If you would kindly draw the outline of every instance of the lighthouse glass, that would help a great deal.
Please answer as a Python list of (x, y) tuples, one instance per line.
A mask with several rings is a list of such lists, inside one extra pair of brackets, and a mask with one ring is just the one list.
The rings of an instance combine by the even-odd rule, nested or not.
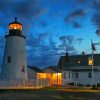
[(18, 24), (10, 24), (9, 27), (10, 30), (15, 29), (21, 30), (22, 32), (22, 25)]

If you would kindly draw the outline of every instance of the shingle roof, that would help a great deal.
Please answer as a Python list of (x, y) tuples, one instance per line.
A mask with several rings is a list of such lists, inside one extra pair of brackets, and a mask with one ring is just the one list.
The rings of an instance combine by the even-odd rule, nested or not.
[(47, 67), (43, 70), (49, 69), (53, 70), (53, 71), (58, 73), (62, 72), (58, 69), (54, 67), (50, 66), (51, 67)]
[[(88, 63), (88, 58), (92, 56), (89, 54), (87, 55), (73, 55), (69, 56), (69, 58), (67, 59), (69, 59), (67, 63), (66, 58), (66, 56), (61, 56), (61, 57), (58, 64), (58, 68), (60, 68), (62, 65), (62, 68), (72, 67), (76, 67), (89, 66)], [(100, 54), (94, 54), (94, 66), (100, 66)], [(80, 61), (80, 63), (77, 62)]]
[(28, 66), (28, 68), (32, 69), (34, 71), (39, 73), (43, 73), (43, 71), (36, 67), (32, 66)]
[[(64, 71), (69, 70), (67, 71), (80, 72), (83, 71), (81, 72), (86, 71), (90, 71), (91, 72), (92, 71), (92, 67), (88, 67), (84, 66), (82, 67), (75, 67), (65, 68), (61, 69)], [(100, 71), (100, 68), (93, 68), (93, 71)]]

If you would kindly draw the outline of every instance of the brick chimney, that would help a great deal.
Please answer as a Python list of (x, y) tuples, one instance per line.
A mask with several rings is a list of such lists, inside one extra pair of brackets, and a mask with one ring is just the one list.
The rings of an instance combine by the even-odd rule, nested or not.
[(59, 68), (61, 71), (63, 66), (62, 63), (62, 59), (60, 59), (59, 64)]
[(65, 61), (68, 62), (69, 62), (69, 56), (68, 52), (66, 52)]
[(85, 54), (84, 50), (82, 53), (83, 57)]

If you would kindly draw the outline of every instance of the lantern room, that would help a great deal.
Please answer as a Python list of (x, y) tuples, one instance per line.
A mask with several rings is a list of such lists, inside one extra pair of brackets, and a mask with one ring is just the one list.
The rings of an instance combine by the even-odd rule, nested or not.
[(17, 21), (17, 18), (15, 18), (15, 21), (9, 24), (9, 35), (12, 36), (23, 36), (22, 33), (22, 24)]
[(9, 30), (18, 30), (22, 31), (22, 24), (17, 21), (17, 18), (15, 18), (15, 21), (9, 24)]

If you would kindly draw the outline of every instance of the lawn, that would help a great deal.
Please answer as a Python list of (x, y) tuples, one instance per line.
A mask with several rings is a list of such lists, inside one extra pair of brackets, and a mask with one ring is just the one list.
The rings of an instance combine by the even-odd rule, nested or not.
[(9, 89), (3, 90), (1, 88), (0, 93), (0, 100), (100, 100), (100, 90), (92, 90), (88, 89), (74, 88), (70, 88), (54, 87), (45, 87), (47, 88), (37, 89), (33, 89), (27, 90), (29, 89), (17, 90), (11, 90)]

